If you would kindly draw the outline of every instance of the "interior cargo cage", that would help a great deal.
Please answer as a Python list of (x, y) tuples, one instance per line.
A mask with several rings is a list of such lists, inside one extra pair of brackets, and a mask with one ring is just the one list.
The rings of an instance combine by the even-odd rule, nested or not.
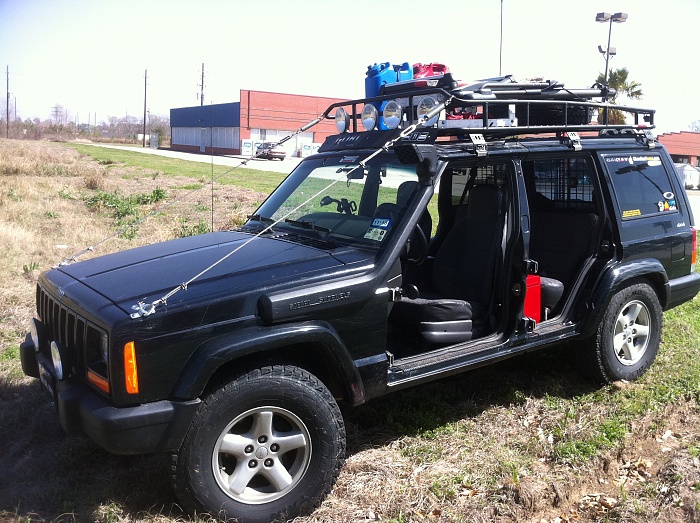
[(486, 138), (512, 136), (526, 134), (605, 131), (609, 134), (621, 133), (626, 130), (649, 130), (654, 128), (654, 110), (650, 109), (610, 104), (607, 99), (616, 95), (615, 90), (599, 85), (584, 89), (567, 89), (561, 82), (551, 81), (520, 83), (511, 81), (509, 76), (458, 87), (449, 74), (440, 76), (387, 84), (382, 87), (378, 96), (335, 103), (328, 107), (323, 117), (335, 120), (339, 133), (372, 130), (403, 129), (415, 123), (432, 108), (449, 100), (448, 107), (424, 127), (437, 128), (439, 136), (457, 136), (479, 132)]

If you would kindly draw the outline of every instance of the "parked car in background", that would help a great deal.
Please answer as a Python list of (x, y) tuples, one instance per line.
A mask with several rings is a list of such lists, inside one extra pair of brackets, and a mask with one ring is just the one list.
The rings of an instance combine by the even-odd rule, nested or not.
[(680, 181), (683, 183), (686, 189), (700, 189), (700, 170), (692, 165), (684, 163), (674, 163), (679, 176)]
[(271, 159), (275, 159), (284, 160), (286, 156), (286, 152), (284, 148), (280, 145), (272, 142), (265, 142), (257, 147), (256, 153), (256, 157), (261, 158), (273, 160)]

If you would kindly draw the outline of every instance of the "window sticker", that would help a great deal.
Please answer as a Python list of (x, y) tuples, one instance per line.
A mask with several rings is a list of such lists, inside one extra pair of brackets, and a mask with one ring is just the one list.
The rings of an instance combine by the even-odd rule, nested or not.
[(613, 156), (605, 158), (606, 163), (627, 163), (633, 166), (637, 162), (642, 162), (646, 163), (650, 167), (661, 166), (662, 163), (659, 157), (655, 156), (624, 156), (622, 157)]
[(359, 156), (344, 156), (340, 161), (340, 163), (354, 163), (358, 161)]
[(368, 239), (381, 242), (386, 236), (386, 230), (374, 227), (370, 227), (363, 237), (366, 239)]
[(391, 219), (389, 218), (374, 218), (373, 222), (371, 227), (381, 228), (382, 229), (387, 229), (390, 227), (391, 223)]
[(672, 192), (667, 192), (663, 194), (664, 200), (657, 202), (657, 207), (658, 205), (659, 212), (676, 211), (677, 209), (676, 203), (675, 196)]
[(623, 211), (622, 216), (624, 218), (634, 217), (637, 216), (641, 216), (641, 210), (639, 209), (633, 209), (631, 210), (627, 210)]
[(363, 238), (381, 242), (386, 237), (388, 229), (390, 228), (392, 220), (389, 218), (375, 218), (372, 223), (367, 232), (365, 234)]

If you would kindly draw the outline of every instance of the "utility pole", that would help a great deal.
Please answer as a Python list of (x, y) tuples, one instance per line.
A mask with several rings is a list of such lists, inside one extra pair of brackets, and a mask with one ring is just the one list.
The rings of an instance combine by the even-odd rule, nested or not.
[(201, 86), (200, 101), (200, 105), (203, 106), (204, 102), (204, 63), (202, 63), (201, 79), (201, 83), (200, 88)]
[(502, 58), (503, 36), (503, 0), (501, 0), (500, 13), (500, 30), (499, 53), (499, 76), (503, 75), (502, 74)]
[(143, 121), (143, 143), (142, 145), (144, 149), (146, 146), (146, 122), (147, 100), (147, 70), (146, 68), (144, 79), (144, 98)]
[(10, 97), (9, 84), (9, 65), (6, 66), (7, 85), (7, 89), (6, 110), (6, 138), (10, 139), (9, 138), (9, 101)]

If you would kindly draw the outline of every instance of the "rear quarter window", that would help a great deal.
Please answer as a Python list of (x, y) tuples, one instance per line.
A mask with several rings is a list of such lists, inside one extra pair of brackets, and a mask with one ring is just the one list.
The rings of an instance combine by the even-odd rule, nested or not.
[(652, 215), (677, 212), (677, 200), (668, 174), (659, 155), (645, 153), (637, 155), (602, 155), (603, 162), (611, 180), (619, 207), (620, 216), (624, 221)]

